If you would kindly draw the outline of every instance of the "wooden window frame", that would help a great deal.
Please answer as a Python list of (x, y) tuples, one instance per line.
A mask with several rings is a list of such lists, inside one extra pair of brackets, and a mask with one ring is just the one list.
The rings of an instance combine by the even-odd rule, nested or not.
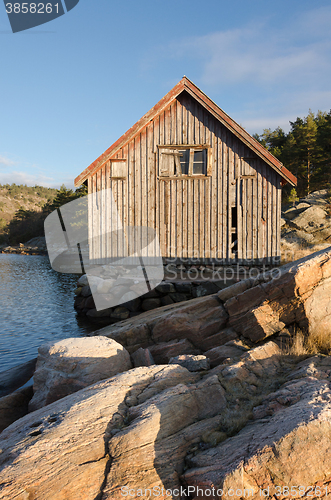
[[(173, 174), (165, 175), (159, 174), (159, 177), (163, 179), (171, 179), (204, 178), (209, 178), (212, 174), (211, 153), (212, 149), (210, 145), (204, 144), (183, 144), (177, 145), (157, 145), (159, 156), (158, 160), (159, 164), (159, 172), (161, 172), (161, 168), (160, 163), (162, 154), (168, 154), (174, 156), (174, 168), (175, 172)], [(193, 171), (194, 157), (194, 152), (199, 151), (206, 151), (206, 170), (204, 174), (199, 173), (195, 174)], [(189, 157), (189, 165), (188, 174), (183, 174), (182, 171), (180, 162), (179, 158), (180, 158), (179, 152), (182, 150), (190, 150)], [(168, 152), (170, 153), (163, 152), (159, 153), (161, 149), (168, 149), (175, 150), (175, 152)]]

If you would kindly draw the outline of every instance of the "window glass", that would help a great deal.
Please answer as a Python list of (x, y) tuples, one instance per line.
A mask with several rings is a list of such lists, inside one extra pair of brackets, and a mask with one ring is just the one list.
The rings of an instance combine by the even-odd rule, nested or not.
[(183, 150), (179, 150), (180, 157), (180, 161), (182, 173), (184, 175), (188, 175), (189, 171), (190, 152), (190, 149), (187, 149)]
[(206, 150), (202, 150), (198, 151), (194, 151), (193, 168), (193, 174), (199, 174), (204, 175), (206, 172)]

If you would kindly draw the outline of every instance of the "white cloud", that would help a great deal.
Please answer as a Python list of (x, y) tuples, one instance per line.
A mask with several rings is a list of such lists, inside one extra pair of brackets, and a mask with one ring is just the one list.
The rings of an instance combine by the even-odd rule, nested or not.
[[(322, 31), (318, 38), (317, 34), (312, 40), (307, 36), (302, 39), (303, 20), (299, 20), (297, 26), (290, 30), (284, 28), (270, 29), (267, 23), (261, 23), (253, 28), (249, 26), (242, 28), (213, 33), (203, 36), (188, 38), (172, 44), (170, 52), (176, 58), (183, 58), (187, 57), (198, 60), (201, 66), (202, 74), (201, 79), (205, 85), (252, 84), (259, 86), (270, 84), (274, 85), (305, 84), (319, 79), (319, 84), (328, 82), (330, 75), (331, 38)], [(331, 22), (331, 7), (327, 10)]]
[(15, 164), (16, 163), (12, 160), (4, 156), (0, 155), (0, 167), (7, 167)]
[(330, 110), (331, 52), (331, 5), (320, 8), (312, 8), (295, 17), (290, 18), (277, 25), (271, 23), (272, 19), (265, 17), (235, 28), (187, 38), (171, 42), (167, 47), (160, 48), (160, 60), (165, 61), (170, 59), (189, 68), (194, 68), (193, 74), (198, 75), (198, 83), (206, 93), (214, 95), (214, 100), (226, 111), (244, 126), (250, 133), (262, 131), (263, 128), (280, 126), (286, 130), (289, 130), (289, 121), (293, 121), (299, 116), (306, 116), (310, 107), (315, 113), (319, 109), (326, 111)]
[(29, 186), (40, 185), (47, 187), (59, 187), (59, 183), (54, 180), (53, 178), (42, 175), (35, 175), (20, 171), (11, 171), (13, 172), (0, 173), (0, 184), (10, 184), (14, 183), (19, 185), (20, 184), (25, 184)]

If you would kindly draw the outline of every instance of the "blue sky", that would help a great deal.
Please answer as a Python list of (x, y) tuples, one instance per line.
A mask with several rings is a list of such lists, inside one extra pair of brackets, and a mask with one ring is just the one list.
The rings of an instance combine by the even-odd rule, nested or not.
[(309, 109), (327, 111), (331, 109), (331, 6), (329, 1), (284, 0), (226, 1), (169, 0), (165, 2), (150, 0), (114, 2), (110, 0), (81, 0), (75, 8), (63, 16), (51, 22), (24, 32), (13, 34), (2, 1), (0, 8), (0, 182), (59, 187), (62, 183), (72, 188), (74, 178), (92, 162), (173, 87), (185, 74), (234, 119), (251, 133), (261, 133), (264, 128), (280, 126), (289, 131), (289, 121), (308, 115)]

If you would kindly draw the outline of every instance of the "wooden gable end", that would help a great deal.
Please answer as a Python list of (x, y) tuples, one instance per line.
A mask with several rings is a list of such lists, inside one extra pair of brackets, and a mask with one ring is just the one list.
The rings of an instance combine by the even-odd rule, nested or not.
[[(191, 96), (183, 91), (170, 105), (156, 116), (135, 136), (116, 152), (115, 157), (106, 162), (98, 172), (88, 178), (89, 193), (111, 187), (123, 226), (148, 226), (156, 229), (161, 246), (162, 255), (166, 258), (196, 261), (216, 260), (221, 263), (237, 261), (261, 261), (270, 262), (280, 255), (280, 212), (281, 176)], [(208, 148), (208, 170), (204, 176), (176, 175), (173, 156), (167, 154), (169, 162), (161, 162), (162, 154), (175, 151), (186, 146)], [(101, 249), (94, 249), (94, 259), (102, 255)], [(116, 176), (112, 169), (116, 165)]]

